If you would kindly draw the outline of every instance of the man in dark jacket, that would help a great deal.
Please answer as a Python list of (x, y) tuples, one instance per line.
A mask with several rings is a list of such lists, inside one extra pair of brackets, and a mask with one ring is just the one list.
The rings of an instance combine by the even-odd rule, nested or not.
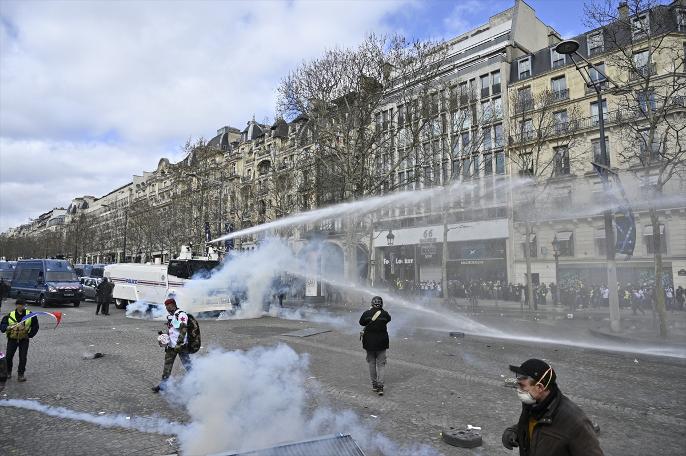
[(361, 335), (363, 346), (367, 353), (366, 358), (369, 368), (373, 391), (381, 397), (384, 393), (384, 373), (386, 362), (386, 351), (389, 347), (389, 338), (387, 330), (387, 325), (391, 320), (390, 314), (383, 309), (383, 301), (381, 297), (377, 296), (372, 298), (372, 307), (363, 313), (359, 321), (360, 325), (365, 326)]
[(10, 288), (9, 284), (3, 279), (5, 278), (0, 278), (0, 309), (5, 298), (7, 298)]
[(0, 332), (7, 334), (7, 347), (6, 360), (8, 377), (11, 377), (12, 373), (13, 361), (14, 355), (18, 348), (19, 354), (18, 377), (19, 382), (27, 381), (24, 375), (27, 361), (27, 356), (29, 344), (29, 339), (34, 337), (39, 329), (38, 318), (30, 318), (22, 322), (23, 318), (31, 312), (25, 308), (25, 302), (21, 299), (17, 299), (16, 304), (16, 309), (3, 317), (0, 323)]
[(602, 456), (603, 454), (591, 422), (581, 409), (559, 391), (556, 381), (556, 372), (545, 362), (538, 359), (529, 359), (520, 366), (510, 366), (510, 370), (517, 374), (517, 395), (522, 403), (522, 410), (518, 423), (506, 429), (502, 436), (502, 443), (508, 450), (518, 446), (520, 456)]
[(96, 316), (100, 311), (102, 306), (102, 315), (109, 315), (109, 305), (112, 298), (112, 293), (114, 286), (110, 280), (106, 277), (103, 277), (102, 281), (98, 285), (96, 291)]

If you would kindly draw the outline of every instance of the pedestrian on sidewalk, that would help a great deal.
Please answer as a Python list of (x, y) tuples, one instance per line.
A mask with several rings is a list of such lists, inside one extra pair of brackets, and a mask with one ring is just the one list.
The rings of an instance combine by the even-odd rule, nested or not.
[(519, 366), (508, 366), (517, 376), (517, 395), (522, 403), (522, 409), (518, 423), (506, 429), (502, 436), (503, 447), (511, 450), (518, 446), (520, 456), (602, 456), (603, 454), (591, 422), (582, 410), (561, 392), (557, 384), (556, 373), (546, 362), (538, 359), (529, 359)]
[(382, 397), (384, 393), (384, 378), (386, 362), (387, 361), (386, 352), (389, 347), (389, 336), (387, 330), (387, 324), (391, 321), (391, 317), (389, 313), (383, 309), (383, 299), (379, 296), (374, 296), (371, 301), (372, 307), (363, 313), (358, 323), (364, 327), (361, 336), (363, 347), (366, 351), (366, 359), (368, 366), (372, 384), (372, 390)]
[(191, 367), (191, 362), (188, 341), (188, 328), (189, 318), (187, 314), (178, 308), (175, 299), (169, 298), (164, 303), (166, 309), (169, 315), (167, 315), (166, 330), (161, 335), (166, 334), (168, 337), (168, 341), (165, 347), (165, 355), (162, 379), (160, 383), (152, 388), (153, 392), (157, 393), (164, 388), (166, 381), (171, 375), (173, 365), (178, 354), (186, 371), (190, 371)]
[(26, 381), (25, 374), (29, 344), (29, 340), (35, 336), (39, 329), (38, 318), (30, 318), (23, 322), (22, 319), (31, 312), (25, 306), (25, 301), (18, 297), (15, 304), (15, 310), (4, 316), (0, 322), (0, 332), (6, 333), (7, 337), (6, 360), (8, 378), (12, 376), (13, 358), (17, 350), (19, 351), (19, 363), (17, 371), (18, 375), (17, 382), (22, 382)]

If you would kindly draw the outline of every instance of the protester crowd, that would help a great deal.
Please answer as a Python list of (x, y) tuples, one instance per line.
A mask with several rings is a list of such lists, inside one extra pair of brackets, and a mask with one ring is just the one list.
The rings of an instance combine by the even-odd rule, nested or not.
[[(552, 282), (534, 285), (532, 305), (559, 305), (571, 309), (596, 308), (609, 305), (609, 289), (604, 285), (594, 284), (590, 285), (579, 279), (565, 281), (558, 285)], [(527, 285), (520, 283), (516, 284), (497, 280), (448, 280), (449, 297), (454, 298), (471, 299), (469, 298), (529, 303)], [(626, 282), (618, 285), (619, 307), (632, 309), (633, 314), (643, 314), (656, 309), (656, 296), (654, 284), (649, 282), (634, 284)], [(442, 297), (442, 280), (435, 280), (415, 282), (414, 281), (397, 279), (389, 284), (400, 294), (421, 297)], [(680, 285), (676, 290), (669, 284), (664, 286), (665, 305), (667, 310), (676, 311), (686, 310), (686, 290)]]

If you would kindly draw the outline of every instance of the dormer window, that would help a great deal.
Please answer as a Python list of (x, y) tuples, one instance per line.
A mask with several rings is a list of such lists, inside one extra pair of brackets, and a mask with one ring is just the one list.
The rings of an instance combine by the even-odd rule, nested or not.
[(604, 42), (603, 35), (602, 31), (601, 31), (587, 35), (588, 52), (589, 56), (592, 56), (604, 52)]
[(553, 68), (557, 68), (562, 66), (566, 63), (565, 56), (564, 54), (559, 54), (555, 49), (551, 49), (551, 67)]
[(518, 68), (519, 80), (527, 78), (531, 76), (531, 57), (526, 57), (519, 60), (518, 63)]
[(647, 14), (642, 14), (632, 19), (632, 38), (637, 39), (642, 38), (648, 36), (649, 32), (649, 20)]

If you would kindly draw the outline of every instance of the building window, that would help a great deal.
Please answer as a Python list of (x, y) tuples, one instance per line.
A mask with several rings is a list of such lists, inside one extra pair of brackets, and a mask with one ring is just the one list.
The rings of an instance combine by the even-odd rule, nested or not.
[(492, 99), (493, 106), (492, 111), (494, 120), (495, 119), (501, 119), (502, 117), (502, 101), (501, 97), (497, 97)]
[(493, 159), (492, 154), (488, 153), (489, 154), (484, 154), (484, 174), (487, 175), (492, 175), (493, 173)]
[(570, 175), (570, 166), (569, 151), (567, 146), (560, 146), (554, 148), (554, 172), (556, 176)]
[(499, 174), (505, 174), (505, 157), (504, 152), (498, 152), (495, 154), (496, 162), (496, 173)]
[(492, 83), (492, 94), (495, 95), (501, 93), (501, 88), (500, 71), (496, 71), (491, 73)]
[(574, 256), (573, 232), (569, 231), (564, 231), (562, 232), (557, 232), (556, 236), (558, 240), (559, 250), (559, 256)]
[(523, 79), (527, 78), (531, 76), (531, 57), (526, 57), (518, 61), (519, 79)]
[(649, 50), (643, 50), (633, 54), (633, 61), (634, 67), (630, 75), (631, 80), (632, 79), (642, 78), (640, 77), (646, 78), (655, 74), (656, 74), (656, 69), (655, 65), (651, 62)]
[(677, 25), (677, 30), (682, 32), (686, 31), (686, 10), (684, 9), (675, 9)]
[(642, 14), (632, 19), (632, 37), (635, 39), (639, 39), (648, 36), (649, 32), (649, 20), (647, 14)]
[(644, 115), (648, 115), (649, 112), (655, 112), (656, 108), (655, 94), (653, 90), (637, 92), (636, 96), (639, 109)]
[(602, 31), (588, 35), (587, 37), (588, 51), (588, 55), (591, 56), (596, 55), (604, 51), (604, 42), (603, 35)]
[(516, 111), (521, 112), (527, 111), (533, 109), (533, 98), (531, 88), (527, 86), (518, 90), (517, 95), (516, 106)]
[(471, 170), (471, 160), (472, 159), (468, 158), (462, 161), (462, 173), (463, 179), (465, 179), (469, 178)]
[(461, 144), (462, 154), (466, 154), (470, 151), (468, 151), (470, 143), (470, 134), (469, 132), (465, 132), (461, 134)]
[(640, 152), (641, 162), (645, 163), (657, 160), (661, 157), (660, 145), (661, 145), (660, 139), (658, 133), (654, 130), (652, 143), (649, 144), (649, 137), (650, 129), (646, 129), (638, 132), (639, 139), (638, 137)]
[(397, 107), (398, 125), (400, 125), (400, 126), (404, 125), (405, 121), (405, 109), (404, 105), (400, 105)]
[(564, 54), (559, 54), (554, 48), (550, 50), (551, 54), (551, 67), (553, 68), (557, 68), (564, 65), (566, 63)]
[(534, 136), (533, 120), (531, 119), (525, 119), (525, 120), (521, 122), (521, 133), (522, 139), (528, 140), (533, 138)]
[(568, 91), (566, 83), (566, 79), (564, 75), (560, 77), (554, 78), (551, 81), (551, 88), (552, 92), (553, 100), (556, 101), (564, 100), (568, 98)]
[(490, 96), (490, 78), (488, 74), (484, 75), (483, 74), (480, 78), (481, 98), (485, 98)]
[[(537, 237), (535, 233), (529, 233), (529, 258), (537, 258), (538, 247), (537, 242)], [(523, 253), (526, 257), (526, 237), (524, 234), (521, 244), (522, 246)]]
[(473, 167), (473, 176), (479, 176), (480, 174), (480, 162), (481, 157), (478, 153), (474, 153), (472, 157)]
[(567, 110), (562, 110), (553, 113), (554, 123), (554, 131), (557, 133), (562, 133), (568, 130), (568, 115)]
[[(590, 79), (592, 83), (591, 85), (598, 85), (601, 89), (605, 87), (606, 81), (606, 77), (605, 64), (601, 62), (595, 65), (595, 67), (588, 67)], [(594, 90), (594, 87), (589, 87), (588, 90)]]
[[(593, 102), (590, 104), (590, 108), (593, 125), (597, 126), (599, 122), (599, 107), (598, 102)], [(602, 110), (603, 118), (607, 120), (607, 101), (602, 99)]]
[(594, 241), (596, 248), (597, 255), (602, 257), (606, 256), (606, 244), (605, 227), (601, 228), (596, 228), (594, 234)]
[(488, 123), (492, 121), (493, 115), (491, 103), (491, 101), (486, 100), (488, 101), (482, 101), (481, 105), (482, 117), (484, 123)]
[(483, 143), (483, 148), (484, 150), (488, 150), (492, 149), (493, 146), (492, 142), (491, 129), (490, 127), (486, 127), (482, 129)]
[[(653, 225), (645, 225), (643, 231), (643, 236), (647, 251), (648, 254), (652, 254), (656, 253), (654, 244), (653, 233)], [(667, 251), (666, 245), (665, 226), (662, 224), (659, 225), (660, 237), (660, 253), (666, 253)]]
[(603, 158), (601, 150), (601, 144), (600, 139), (596, 139), (592, 140), (593, 160), (596, 163), (601, 164), (606, 166), (610, 166), (610, 145), (609, 140), (606, 136), (605, 140), (607, 156), (607, 160)]
[(496, 148), (503, 147), (503, 137), (502, 124), (497, 124), (493, 126), (494, 136), (494, 144)]

